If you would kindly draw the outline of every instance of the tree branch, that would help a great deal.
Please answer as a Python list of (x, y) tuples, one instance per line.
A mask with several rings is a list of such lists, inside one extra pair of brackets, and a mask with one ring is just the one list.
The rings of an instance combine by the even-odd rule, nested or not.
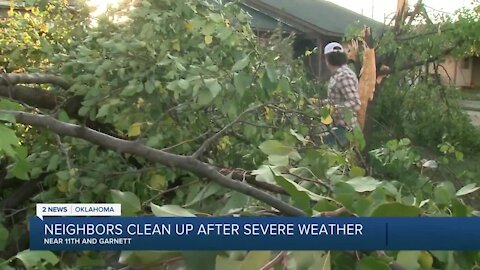
[(263, 104), (252, 107), (243, 112), (233, 121), (227, 125), (222, 129), (211, 137), (206, 140), (192, 156), (193, 158), (197, 158), (204, 153), (207, 149), (212, 143), (223, 135), (234, 125), (238, 122), (242, 120), (247, 114), (257, 110), (263, 107), (267, 106), (267, 104)]
[(184, 169), (193, 173), (200, 177), (204, 177), (213, 181), (220, 185), (247, 195), (259, 200), (277, 209), (284, 214), (290, 216), (306, 216), (303, 211), (280, 200), (267, 193), (242, 182), (230, 179), (219, 173), (216, 168), (206, 163), (200, 161), (190, 156), (183, 156), (169, 153), (146, 146), (138, 142), (125, 140), (113, 137), (86, 127), (62, 122), (55, 119), (49, 116), (20, 112), (16, 111), (0, 110), (0, 112), (11, 114), (16, 117), (17, 122), (40, 128), (44, 128), (59, 135), (80, 138), (100, 146), (123, 153), (127, 153), (140, 156), (152, 162), (158, 163), (170, 167), (174, 167)]
[(288, 255), (288, 252), (284, 251), (281, 251), (275, 258), (270, 261), (264, 266), (260, 269), (263, 270), (269, 270), (274, 268), (275, 266), (276, 265), (282, 262), (284, 258)]
[[(0, 85), (0, 96), (13, 99), (24, 103), (30, 106), (36, 107), (42, 109), (54, 109), (65, 100), (55, 95), (51, 92), (38, 88), (23, 86), (18, 85), (13, 87), (13, 91), (10, 91), (10, 87), (7, 85)], [(5, 79), (0, 79), (3, 81)]]
[[(36, 73), (32, 74), (24, 73), (3, 73), (10, 81), (13, 85), (20, 84), (51, 84), (59, 86), (64, 89), (67, 89), (72, 85), (64, 79), (58, 76), (49, 74), (42, 74)], [(5, 85), (9, 84), (3, 78), (0, 80), (0, 84)]]
[(313, 216), (316, 217), (336, 217), (340, 216), (344, 214), (351, 214), (355, 216), (357, 216), (356, 214), (352, 214), (349, 210), (344, 207), (342, 207), (332, 211), (328, 211), (322, 212), (316, 215)]
[(231, 175), (231, 178), (237, 181), (244, 181), (251, 185), (261, 189), (267, 191), (279, 194), (289, 195), (287, 191), (281, 187), (270, 183), (266, 182), (257, 181), (255, 176), (251, 174), (251, 172), (246, 170), (240, 169), (217, 168), (218, 171), (223, 175)]

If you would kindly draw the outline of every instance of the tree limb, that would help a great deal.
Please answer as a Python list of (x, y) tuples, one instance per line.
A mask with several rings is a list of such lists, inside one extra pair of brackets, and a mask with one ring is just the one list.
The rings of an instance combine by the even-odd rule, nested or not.
[(284, 251), (280, 251), (282, 252), (278, 253), (276, 257), (274, 258), (261, 268), (261, 270), (269, 270), (274, 268), (275, 266), (276, 265), (282, 262), (282, 261), (288, 254), (288, 252)]
[(266, 182), (257, 181), (255, 176), (251, 174), (251, 172), (246, 170), (240, 169), (217, 168), (218, 171), (223, 175), (231, 175), (231, 178), (238, 181), (244, 181), (251, 185), (261, 189), (267, 191), (279, 194), (288, 195), (289, 195), (287, 191), (281, 187), (277, 185), (276, 185)]
[(16, 117), (17, 122), (40, 128), (44, 128), (59, 135), (80, 138), (100, 146), (123, 153), (127, 153), (140, 156), (152, 162), (155, 162), (170, 167), (174, 167), (184, 169), (193, 173), (200, 177), (204, 177), (213, 181), (220, 185), (250, 196), (263, 202), (277, 209), (284, 214), (290, 216), (306, 216), (303, 211), (280, 200), (267, 193), (242, 182), (230, 179), (219, 173), (216, 168), (206, 163), (200, 161), (190, 156), (184, 156), (173, 154), (152, 148), (135, 141), (129, 141), (113, 137), (86, 127), (62, 122), (50, 116), (40, 115), (15, 111), (0, 110), (0, 112), (11, 114)]
[[(0, 96), (13, 99), (24, 103), (30, 106), (36, 107), (42, 109), (53, 109), (60, 105), (64, 100), (63, 98), (57, 96), (51, 92), (38, 88), (17, 85), (13, 87), (13, 91), (10, 91), (10, 87), (7, 85), (0, 85)], [(0, 79), (3, 81), (5, 79)]]
[[(21, 73), (4, 73), (13, 85), (20, 84), (51, 84), (56, 85), (64, 89), (68, 89), (71, 85), (71, 84), (61, 77), (55, 75), (47, 74), (33, 73), (35, 74)], [(8, 85), (5, 79), (1, 79), (0, 82), (1, 85)]]
[(234, 125), (238, 122), (242, 120), (247, 114), (266, 106), (268, 104), (262, 104), (253, 107), (243, 112), (233, 121), (227, 125), (222, 129), (204, 142), (192, 156), (193, 158), (197, 158), (204, 153), (207, 149), (212, 143), (223, 135)]

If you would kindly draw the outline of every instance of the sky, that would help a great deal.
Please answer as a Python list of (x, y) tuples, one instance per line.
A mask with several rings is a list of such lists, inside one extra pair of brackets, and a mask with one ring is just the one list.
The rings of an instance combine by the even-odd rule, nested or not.
[[(391, 19), (391, 15), (395, 12), (397, 4), (397, 0), (326, 0), (334, 3), (369, 17), (381, 22), (384, 22), (384, 18), (386, 17)], [(422, 0), (427, 7), (427, 12), (442, 12), (453, 13), (458, 9), (464, 7), (471, 7), (472, 5), (471, 0)], [(120, 0), (88, 0), (88, 2), (99, 7), (98, 8), (96, 14), (104, 12), (108, 4), (114, 4)], [(416, 0), (410, 0), (408, 4), (413, 5), (418, 1)]]
[[(397, 0), (326, 0), (354, 11), (381, 22), (384, 22), (384, 16), (391, 19), (391, 15), (396, 11), (397, 4)], [(432, 12), (439, 12), (454, 13), (458, 9), (465, 7), (472, 7), (472, 0), (423, 0), (423, 2), (427, 7), (429, 14)], [(410, 0), (408, 5), (413, 6), (417, 1), (415, 0)]]

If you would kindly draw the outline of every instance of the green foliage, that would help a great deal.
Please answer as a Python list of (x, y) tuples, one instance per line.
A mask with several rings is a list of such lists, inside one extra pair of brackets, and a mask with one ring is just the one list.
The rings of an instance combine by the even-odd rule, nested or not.
[[(269, 39), (259, 41), (250, 27), (248, 16), (234, 3), (223, 4), (218, 1), (197, 0), (179, 1), (162, 0), (127, 1), (100, 18), (93, 26), (83, 7), (79, 12), (71, 12), (64, 1), (25, 1), (32, 6), (27, 13), (11, 12), (10, 17), (2, 20), (0, 36), (3, 61), (8, 71), (21, 68), (30, 71), (48, 71), (61, 75), (73, 84), (66, 90), (50, 89), (61, 98), (82, 97), (77, 117), (67, 117), (68, 104), (48, 113), (37, 107), (35, 113), (47, 113), (61, 121), (75, 124), (98, 123), (111, 125), (108, 133), (175, 154), (191, 155), (211, 136), (227, 127), (199, 159), (218, 168), (228, 176), (240, 180), (264, 182), (283, 190), (282, 199), (312, 216), (324, 215), (340, 209), (341, 215), (376, 216), (472, 216), (477, 214), (464, 199), (476, 193), (478, 187), (473, 183), (457, 185), (451, 181), (434, 182), (429, 173), (437, 169), (437, 164), (415, 149), (416, 144), (438, 148), (448, 160), (461, 161), (467, 145), (475, 148), (475, 131), (466, 124), (466, 118), (445, 97), (446, 90), (424, 80), (410, 87), (405, 80), (388, 79), (380, 95), (376, 115), (381, 123), (396, 122), (392, 129), (396, 133), (371, 151), (373, 170), (367, 167), (359, 152), (366, 148), (365, 139), (358, 128), (347, 136), (354, 147), (342, 151), (331, 149), (320, 141), (319, 132), (326, 127), (321, 123), (329, 114), (328, 108), (311, 105), (305, 100), (318, 95), (320, 89), (307, 78), (301, 59), (291, 60), (291, 38), (284, 38), (277, 32)], [(42, 186), (30, 202), (115, 202), (122, 204), (123, 215), (188, 216), (186, 217), (229, 215), (254, 216), (270, 214), (272, 208), (248, 196), (187, 172), (150, 163), (142, 158), (104, 149), (83, 140), (58, 136), (17, 123), (9, 114), (0, 114), (0, 173), (14, 185), (0, 192), (1, 199), (6, 199), (26, 181), (38, 181)], [(386, 269), (393, 260), (411, 269), (430, 262), (430, 254), (446, 266), (460, 265), (465, 269), (474, 265), (479, 254), (449, 253), (396, 252), (386, 259), (370, 254), (351, 255), (343, 252), (286, 252), (279, 254), (265, 251), (204, 253), (156, 252), (125, 252), (120, 253), (119, 263), (134, 266), (163, 267), (174, 262), (187, 265), (191, 269), (260, 269), (276, 256), (284, 256), (288, 269)], [(8, 265), (39, 269), (82, 269), (94, 266), (104, 267), (110, 263), (98, 253), (57, 255), (49, 252), (34, 252), (26, 250), (14, 255), (1, 253), (0, 267)], [(0, 251), (14, 245), (26, 231), (25, 221), (14, 225), (6, 222), (9, 212), (1, 210), (0, 217)], [(415, 41), (399, 53), (405, 63), (412, 57), (424, 57), (422, 50), (407, 51), (421, 44)], [(29, 106), (1, 99), (1, 110), (34, 111)], [(386, 32), (380, 46), (386, 52), (399, 48), (392, 37)], [(28, 199), (15, 207), (22, 213), (34, 211)], [(474, 30), (468, 18), (459, 21), (470, 31)], [(435, 44), (439, 50), (446, 44)]]
[[(476, 152), (480, 149), (479, 130), (473, 127), (468, 116), (459, 105), (459, 95), (458, 90), (442, 86), (432, 81), (421, 81), (414, 85), (398, 81), (394, 82), (396, 78), (391, 78), (382, 86), (382, 90), (378, 97), (374, 115), (383, 125), (384, 130), (399, 137), (407, 137), (411, 139), (418, 145), (435, 149), (440, 144), (446, 141), (456, 143), (460, 151), (467, 152)], [(377, 128), (382, 129), (382, 125)]]
[[(80, 0), (78, 2), (76, 11), (69, 9), (67, 1), (63, 0), (46, 1), (44, 0), (34, 0), (21, 3), (23, 1), (11, 1), (11, 8), (8, 13), (8, 17), (0, 19), (0, 26), (2, 38), (0, 40), (0, 65), (8, 71), (20, 70), (39, 71), (39, 67), (44, 69), (50, 66), (52, 56), (61, 53), (67, 53), (72, 42), (85, 35), (85, 30), (87, 22), (88, 11)], [(25, 12), (14, 11), (14, 9), (24, 9)]]

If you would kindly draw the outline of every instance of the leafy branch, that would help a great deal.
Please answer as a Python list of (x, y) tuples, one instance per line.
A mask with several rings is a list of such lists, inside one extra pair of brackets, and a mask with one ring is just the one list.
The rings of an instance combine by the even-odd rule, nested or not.
[(191, 156), (183, 156), (169, 153), (146, 146), (138, 142), (129, 141), (117, 138), (91, 129), (83, 126), (65, 123), (49, 116), (20, 112), (16, 111), (0, 110), (0, 112), (13, 115), (18, 122), (40, 128), (44, 128), (59, 135), (80, 138), (100, 146), (123, 153), (133, 154), (144, 158), (152, 162), (158, 163), (166, 166), (184, 169), (193, 173), (200, 177), (204, 177), (213, 181), (220, 185), (250, 196), (259, 200), (277, 209), (284, 214), (290, 216), (305, 216), (303, 211), (280, 200), (267, 193), (242, 182), (230, 179), (220, 173), (212, 166), (206, 163), (202, 162)]
[(197, 158), (204, 153), (213, 142), (218, 139), (222, 136), (233, 126), (240, 121), (248, 114), (266, 106), (268, 105), (266, 104), (261, 104), (248, 109), (241, 113), (235, 120), (231, 122), (222, 129), (206, 140), (198, 149), (192, 156), (192, 157), (196, 159)]

